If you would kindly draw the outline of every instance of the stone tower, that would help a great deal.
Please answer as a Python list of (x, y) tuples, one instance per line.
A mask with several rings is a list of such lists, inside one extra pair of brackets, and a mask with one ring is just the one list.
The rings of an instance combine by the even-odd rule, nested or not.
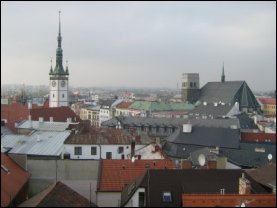
[(183, 73), (182, 76), (182, 86), (181, 90), (182, 100), (185, 102), (194, 103), (197, 101), (200, 94), (199, 84), (200, 86), (199, 79), (199, 73)]

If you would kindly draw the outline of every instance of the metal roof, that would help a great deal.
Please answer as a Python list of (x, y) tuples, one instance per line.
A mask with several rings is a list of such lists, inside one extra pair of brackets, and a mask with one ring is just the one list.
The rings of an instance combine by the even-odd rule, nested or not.
[(63, 131), (67, 129), (70, 123), (68, 122), (44, 122), (36, 121), (26, 120), (19, 124), (20, 125), (16, 128), (25, 129), (33, 129), (43, 131)]
[(70, 131), (56, 132), (52, 131), (45, 132), (47, 131), (39, 131), (34, 133), (30, 136), (14, 135), (8, 135), (4, 136), (1, 140), (1, 146), (5, 147), (9, 147), (11, 148), (10, 153), (24, 154), (29, 155), (38, 155), (57, 156), (61, 154), (64, 141), (70, 135)]

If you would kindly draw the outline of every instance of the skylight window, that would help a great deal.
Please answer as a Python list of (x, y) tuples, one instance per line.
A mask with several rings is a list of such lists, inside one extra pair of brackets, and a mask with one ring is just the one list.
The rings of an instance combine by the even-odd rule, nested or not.
[(171, 192), (163, 192), (163, 202), (172, 202), (172, 199)]

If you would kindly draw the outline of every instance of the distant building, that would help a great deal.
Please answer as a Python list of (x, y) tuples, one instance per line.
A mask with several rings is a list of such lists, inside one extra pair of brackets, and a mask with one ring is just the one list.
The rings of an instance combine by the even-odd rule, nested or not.
[(56, 51), (56, 65), (53, 71), (51, 59), (51, 66), (49, 74), (50, 76), (50, 94), (49, 96), (50, 100), (49, 104), (50, 108), (55, 107), (68, 106), (68, 80), (69, 76), (68, 65), (66, 65), (66, 70), (64, 70), (63, 63), (63, 51), (61, 45), (62, 39), (61, 35), (61, 31), (60, 16), (59, 17), (59, 31), (57, 41), (58, 39), (58, 47)]
[(263, 115), (267, 117), (276, 117), (276, 99), (272, 98), (258, 98), (258, 99), (261, 104), (261, 110), (263, 111)]
[(224, 66), (223, 68), (221, 82), (209, 82), (199, 89), (199, 74), (183, 74), (183, 79), (182, 94), (183, 100), (191, 103), (195, 103), (197, 106), (194, 112), (197, 114), (198, 108), (200, 112), (202, 111), (207, 112), (206, 115), (210, 112), (208, 111), (214, 112), (214, 109), (206, 110), (202, 108), (208, 109), (211, 105), (216, 107), (221, 105), (224, 106), (224, 110), (222, 113), (226, 115), (230, 112), (237, 102), (240, 111), (245, 112), (260, 112), (260, 106), (255, 97), (253, 93), (245, 81), (225, 81)]

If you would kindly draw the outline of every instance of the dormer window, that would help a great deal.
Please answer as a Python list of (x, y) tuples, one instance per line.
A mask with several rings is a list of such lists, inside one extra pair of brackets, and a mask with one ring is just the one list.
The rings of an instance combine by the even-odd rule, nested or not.
[(171, 192), (163, 192), (163, 202), (172, 202), (172, 199)]

